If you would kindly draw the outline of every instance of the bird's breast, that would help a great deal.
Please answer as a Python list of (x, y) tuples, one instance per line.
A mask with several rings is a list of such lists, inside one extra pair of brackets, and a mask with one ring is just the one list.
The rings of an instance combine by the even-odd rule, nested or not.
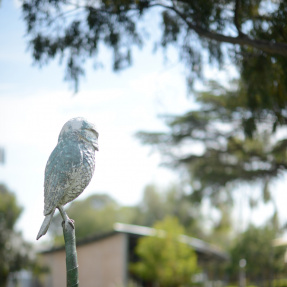
[(74, 173), (72, 178), (70, 178), (70, 184), (64, 196), (61, 201), (62, 206), (63, 205), (73, 200), (80, 195), (90, 182), (94, 172), (95, 166), (95, 150), (86, 145), (84, 145), (80, 146), (80, 147), (83, 157), (82, 163), (75, 173)]
[(83, 165), (84, 171), (86, 175), (89, 180), (90, 181), (93, 175), (95, 167), (95, 153), (94, 149), (90, 148), (86, 146), (87, 147), (83, 148)]

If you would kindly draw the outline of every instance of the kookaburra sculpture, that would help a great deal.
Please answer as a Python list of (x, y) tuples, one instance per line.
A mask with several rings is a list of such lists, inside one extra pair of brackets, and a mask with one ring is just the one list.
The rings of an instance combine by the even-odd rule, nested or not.
[(45, 218), (37, 236), (37, 240), (46, 233), (48, 229), (56, 208), (58, 208), (64, 220), (65, 227), (66, 229), (68, 223), (74, 227), (74, 222), (67, 215), (63, 208), (64, 205), (78, 197), (88, 185), (93, 175), (95, 166), (95, 151), (98, 150), (98, 133), (94, 125), (88, 122), (83, 118), (74, 118), (65, 123), (65, 124), (60, 132), (57, 145), (49, 157), (45, 170), (44, 193), (44, 214)]

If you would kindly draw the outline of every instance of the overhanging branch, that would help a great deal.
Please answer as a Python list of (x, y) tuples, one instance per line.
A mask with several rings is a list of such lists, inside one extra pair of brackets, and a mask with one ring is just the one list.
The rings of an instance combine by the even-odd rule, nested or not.
[(152, 5), (155, 6), (159, 6), (173, 11), (186, 23), (189, 28), (195, 32), (201, 37), (202, 37), (219, 42), (225, 43), (236, 44), (242, 46), (247, 46), (255, 48), (267, 53), (280, 55), (287, 56), (287, 44), (283, 43), (270, 42), (263, 40), (253, 39), (248, 36), (244, 34), (239, 33), (239, 36), (236, 37), (228, 36), (212, 31), (203, 28), (198, 25), (193, 23), (189, 20), (187, 15), (184, 14), (175, 7), (177, 6), (169, 6), (159, 3)]

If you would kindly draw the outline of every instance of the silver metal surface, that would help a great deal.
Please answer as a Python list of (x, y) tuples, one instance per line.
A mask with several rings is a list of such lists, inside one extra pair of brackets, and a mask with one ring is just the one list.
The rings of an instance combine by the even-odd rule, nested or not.
[(94, 125), (83, 118), (73, 118), (64, 125), (59, 136), (57, 145), (51, 154), (48, 160), (45, 171), (44, 196), (44, 214), (45, 218), (37, 236), (37, 240), (47, 232), (54, 213), (56, 208), (58, 208), (66, 224), (71, 224), (73, 227), (73, 221), (69, 219), (63, 208), (64, 205), (78, 197), (88, 185), (93, 175), (95, 166), (95, 151), (98, 150), (98, 133)]

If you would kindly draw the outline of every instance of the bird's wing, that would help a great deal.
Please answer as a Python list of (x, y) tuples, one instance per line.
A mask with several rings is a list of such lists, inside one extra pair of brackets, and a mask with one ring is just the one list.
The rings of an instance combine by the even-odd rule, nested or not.
[(44, 215), (51, 213), (56, 207), (67, 191), (73, 184), (75, 178), (83, 162), (83, 155), (78, 145), (79, 144), (68, 142), (60, 142), (55, 148), (49, 158), (46, 167), (45, 172), (44, 195)]

